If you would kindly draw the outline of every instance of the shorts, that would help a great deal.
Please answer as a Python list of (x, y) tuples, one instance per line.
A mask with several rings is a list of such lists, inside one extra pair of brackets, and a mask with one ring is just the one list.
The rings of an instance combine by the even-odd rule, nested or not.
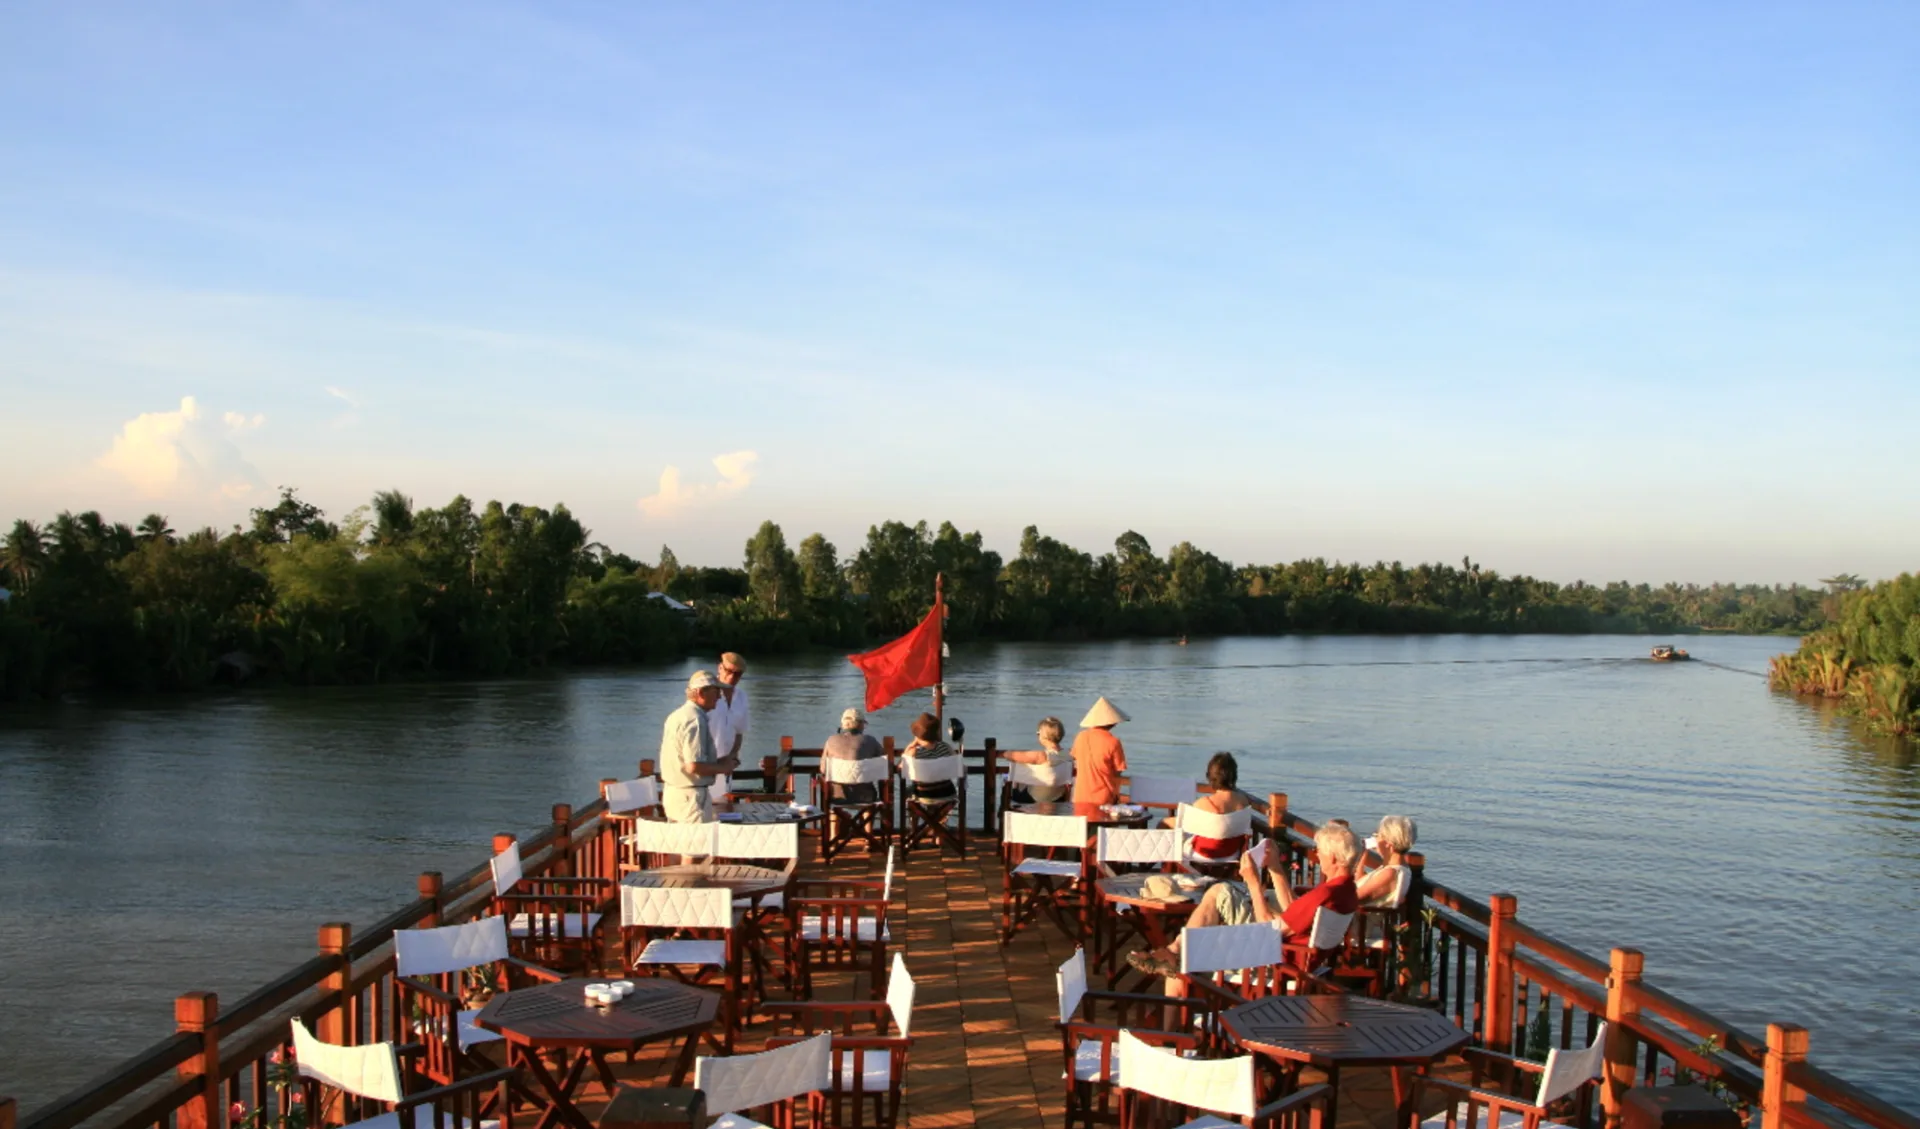
[(1234, 881), (1224, 881), (1214, 884), (1207, 896), (1214, 898), (1221, 915), (1221, 924), (1232, 925), (1252, 924), (1258, 921), (1250, 891), (1245, 883)]
[(663, 804), (665, 816), (669, 822), (682, 823), (698, 823), (713, 822), (715, 818), (713, 804), (707, 788), (669, 786), (663, 789)]

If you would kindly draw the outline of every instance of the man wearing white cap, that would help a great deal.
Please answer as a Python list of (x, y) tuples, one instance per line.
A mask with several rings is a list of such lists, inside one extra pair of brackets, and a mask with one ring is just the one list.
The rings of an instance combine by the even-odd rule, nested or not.
[(1120, 801), (1120, 786), (1125, 783), (1127, 766), (1122, 742), (1111, 732), (1114, 726), (1131, 718), (1102, 695), (1081, 721), (1082, 730), (1077, 736), (1071, 750), (1075, 771), (1072, 799), (1075, 803), (1111, 804)]
[(664, 725), (659, 762), (663, 786), (663, 807), (669, 821), (691, 823), (712, 821), (715, 813), (707, 790), (712, 776), (731, 773), (739, 764), (737, 757), (719, 757), (708, 715), (721, 698), (722, 684), (710, 671), (701, 670), (691, 675), (686, 688), (686, 702), (670, 714)]
[[(834, 759), (862, 760), (885, 756), (884, 748), (878, 740), (866, 733), (867, 722), (861, 710), (856, 707), (850, 707), (842, 713), (839, 731), (824, 742), (821, 756)], [(833, 798), (855, 803), (871, 803), (878, 799), (877, 786), (873, 784), (835, 784)]]

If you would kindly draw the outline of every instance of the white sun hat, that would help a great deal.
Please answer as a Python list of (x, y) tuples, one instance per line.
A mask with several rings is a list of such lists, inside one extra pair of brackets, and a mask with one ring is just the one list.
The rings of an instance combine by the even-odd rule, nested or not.
[(1101, 696), (1079, 723), (1081, 728), (1088, 728), (1108, 726), (1132, 720), (1105, 696)]

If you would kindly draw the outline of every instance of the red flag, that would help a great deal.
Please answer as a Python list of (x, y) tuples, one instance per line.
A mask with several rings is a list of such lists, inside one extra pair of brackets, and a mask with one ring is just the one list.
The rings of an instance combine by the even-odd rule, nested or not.
[(882, 709), (907, 692), (935, 685), (940, 680), (943, 603), (937, 595), (934, 606), (925, 619), (908, 634), (871, 651), (848, 656), (849, 661), (862, 670), (866, 681), (865, 708), (870, 712)]

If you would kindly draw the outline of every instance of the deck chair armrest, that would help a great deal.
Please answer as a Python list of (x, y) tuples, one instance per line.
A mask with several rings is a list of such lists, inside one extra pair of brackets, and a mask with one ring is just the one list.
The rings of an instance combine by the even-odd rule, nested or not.
[(395, 985), (408, 994), (424, 997), (435, 1002), (452, 1007), (455, 1011), (460, 1009), (461, 1001), (451, 993), (443, 991), (436, 985), (423, 979), (415, 977), (395, 977)]
[(595, 895), (573, 894), (510, 893), (496, 896), (494, 900), (505, 903), (526, 903), (540, 905), (577, 905), (591, 907), (603, 904), (607, 899)]
[(1507, 1054), (1473, 1046), (1469, 1046), (1461, 1049), (1460, 1054), (1471, 1062), (1475, 1060), (1483, 1060), (1517, 1068), (1534, 1073), (1544, 1073), (1545, 1064)]
[(884, 890), (884, 883), (880, 880), (845, 878), (800, 878), (794, 882), (795, 889), (806, 888), (846, 888), (869, 889), (876, 891)]
[[(852, 1036), (852, 1022), (857, 1018), (870, 1018), (874, 1023), (877, 1031), (884, 1031), (890, 1006), (884, 1001), (765, 1001), (759, 1005), (757, 1010), (770, 1014), (790, 1014), (803, 1029), (810, 1033), (823, 1029), (816, 1020), (824, 1018), (830, 1021), (840, 1019), (847, 1038)], [(836, 1041), (842, 1037), (840, 1031), (835, 1031)]]
[(433, 1103), (464, 1093), (483, 1090), (514, 1079), (521, 1072), (519, 1066), (494, 1070), (472, 1076), (448, 1085), (436, 1087), (408, 1095), (393, 1105), (396, 1111)]
[(1100, 990), (1089, 990), (1083, 994), (1083, 999), (1087, 1001), (1101, 1000), (1118, 1003), (1181, 1007), (1193, 1005), (1182, 998), (1143, 993), (1125, 993)]
[(397, 1057), (403, 1059), (425, 1055), (427, 1048), (424, 1043), (411, 1042), (394, 1044), (394, 1052)]
[(793, 912), (808, 908), (838, 908), (869, 909), (883, 914), (890, 904), (883, 898), (852, 898), (848, 897), (814, 898), (801, 896), (787, 898), (788, 909)]
[(1056, 1025), (1070, 1045), (1082, 1038), (1111, 1042), (1123, 1031), (1151, 1045), (1179, 1050), (1198, 1049), (1199, 1039), (1192, 1034), (1149, 1028), (1137, 1028), (1075, 1021)]
[(1317, 1102), (1323, 1103), (1330, 1094), (1330, 1087), (1322, 1083), (1303, 1087), (1286, 1096), (1257, 1109), (1252, 1117), (1256, 1125)]
[[(1415, 1102), (1424, 1091), (1431, 1089), (1453, 1095), (1466, 1102), (1485, 1105), (1497, 1112), (1501, 1110), (1510, 1110), (1523, 1115), (1540, 1109), (1530, 1101), (1501, 1093), (1480, 1089), (1463, 1083), (1416, 1073), (1413, 1077), (1411, 1094)], [(1485, 1121), (1476, 1119), (1484, 1127)]]
[(1189, 998), (1212, 1009), (1221, 1010), (1245, 1004), (1248, 1000), (1229, 988), (1215, 983), (1204, 975), (1180, 974), (1184, 987), (1190, 994)]
[(514, 972), (522, 973), (529, 979), (543, 983), (558, 983), (566, 978), (563, 973), (514, 957), (507, 957), (502, 961), (507, 967), (510, 975)]

